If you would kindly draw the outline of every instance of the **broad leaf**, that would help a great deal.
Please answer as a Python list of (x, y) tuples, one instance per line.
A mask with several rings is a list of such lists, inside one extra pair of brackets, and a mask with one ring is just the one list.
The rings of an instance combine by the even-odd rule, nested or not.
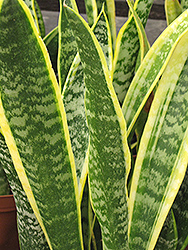
[(32, 17), (26, 5), (20, 0), (0, 0), (0, 91), (1, 95), (0, 104), (0, 125), (12, 158), (14, 166), (21, 182), (28, 199), (47, 240), (50, 249), (82, 249), (80, 208), (78, 204), (78, 189), (73, 155), (71, 147), (66, 118), (59, 87), (54, 74), (45, 45), (39, 36)]
[(146, 125), (142, 137), (135, 165), (131, 187), (129, 205), (130, 218), (129, 227), (129, 239), (130, 249), (145, 249), (143, 250), (153, 249), (155, 245), (165, 220), (177, 194), (185, 175), (188, 159), (188, 102), (187, 83), (188, 61), (188, 50), (187, 46), (188, 38), (188, 32), (185, 32), (180, 39), (175, 48), (164, 71), (154, 98)]
[(109, 72), (105, 58), (101, 48), (95, 36), (85, 21), (72, 10), (66, 6), (67, 15), (78, 45), (80, 57), (84, 68), (86, 91), (86, 113), (89, 129), (90, 136), (89, 159), (89, 176), (92, 204), (101, 226), (104, 249), (128, 249), (127, 240), (127, 224), (128, 220), (126, 194), (126, 175), (129, 171), (130, 165), (130, 154), (127, 143), (126, 134), (126, 127), (124, 119), (113, 88)]

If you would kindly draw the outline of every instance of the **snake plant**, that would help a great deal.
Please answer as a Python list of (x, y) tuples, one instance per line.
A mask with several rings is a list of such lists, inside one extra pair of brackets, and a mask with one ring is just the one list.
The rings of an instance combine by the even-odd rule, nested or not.
[(187, 90), (188, 72), (188, 12), (185, 0), (181, 2), (166, 0), (166, 13), (168, 26), (151, 48), (144, 29), (154, 0), (127, 0), (130, 10), (130, 15), (116, 37), (114, 0), (85, 0), (88, 23), (80, 15), (75, 0), (60, 1), (60, 12), (58, 26), (44, 37), (44, 25), (39, 7), (36, 0), (25, 1), (21, 0), (0, 0), (0, 164), (7, 178), (16, 202), (20, 249), (59, 250), (65, 249), (106, 250), (154, 250), (172, 249), (184, 250), (188, 243), (188, 109), (188, 94)]

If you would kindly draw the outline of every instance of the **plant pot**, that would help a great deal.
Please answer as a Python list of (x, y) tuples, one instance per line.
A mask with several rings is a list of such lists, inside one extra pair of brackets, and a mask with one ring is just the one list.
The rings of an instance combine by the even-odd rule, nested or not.
[(0, 196), (0, 249), (5, 250), (18, 250), (20, 249), (19, 245), (18, 236), (17, 226), (16, 213), (16, 208), (13, 195), (3, 195), (5, 196)]

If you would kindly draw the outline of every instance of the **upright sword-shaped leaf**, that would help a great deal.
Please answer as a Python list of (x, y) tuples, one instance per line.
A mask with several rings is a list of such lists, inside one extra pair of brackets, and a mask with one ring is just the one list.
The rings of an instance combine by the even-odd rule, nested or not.
[(19, 243), (22, 250), (38, 249), (43, 250), (48, 250), (50, 249), (48, 245), (43, 232), (39, 224), (33, 211), (19, 179), (12, 160), (7, 146), (4, 138), (2, 134), (0, 134), (0, 163), (4, 170), (13, 194), (15, 200), (17, 212), (17, 221), (19, 237)]
[(85, 4), (87, 17), (88, 23), (91, 27), (94, 24), (97, 18), (98, 14), (96, 0), (84, 0)]
[(172, 53), (182, 34), (188, 27), (188, 11), (185, 11), (181, 16), (177, 18), (176, 22), (174, 22), (170, 25), (168, 27), (155, 42), (145, 57), (141, 65), (135, 75), (132, 81), (124, 101), (122, 108), (127, 123), (128, 131), (128, 135), (130, 134), (138, 117), (146, 102), (152, 91), (156, 85), (165, 68)]
[[(64, 0), (60, 0), (60, 11), (58, 28), (59, 36), (58, 58), (58, 64), (57, 62), (58, 70), (59, 84), (62, 91), (69, 71), (75, 56), (76, 56), (77, 52), (77, 48), (75, 39), (69, 26), (69, 24), (64, 12), (63, 5)], [(77, 6), (75, 0), (67, 0), (67, 4), (72, 7), (72, 8), (78, 12)]]
[(129, 237), (130, 249), (142, 249), (146, 250), (153, 249), (155, 245), (165, 219), (173, 203), (179, 189), (184, 178), (187, 166), (188, 158), (188, 94), (187, 90), (188, 54), (187, 41), (188, 43), (188, 31), (184, 31), (177, 45), (172, 54), (161, 79), (153, 101), (147, 122), (142, 137), (135, 165), (131, 187), (129, 205), (130, 218), (129, 225)]
[(66, 117), (59, 87), (54, 74), (45, 45), (39, 36), (32, 17), (28, 9), (22, 0), (0, 0), (0, 93), (1, 97), (0, 102), (0, 125), (12, 158), (15, 169), (33, 210), (47, 240), (50, 249), (82, 249), (81, 223), (80, 214), (80, 208), (78, 204), (78, 191), (75, 166), (68, 130)]
[(101, 226), (102, 231), (103, 245), (104, 249), (128, 249), (127, 234), (128, 210), (127, 212), (126, 180), (130, 166), (130, 154), (127, 143), (126, 134), (126, 125), (116, 96), (112, 86), (112, 82), (104, 55), (95, 36), (85, 21), (72, 10), (65, 5), (65, 8), (70, 24), (75, 36), (78, 45), (80, 57), (84, 68), (86, 91), (86, 113), (89, 129), (90, 138), (89, 157), (89, 176), (92, 204)]

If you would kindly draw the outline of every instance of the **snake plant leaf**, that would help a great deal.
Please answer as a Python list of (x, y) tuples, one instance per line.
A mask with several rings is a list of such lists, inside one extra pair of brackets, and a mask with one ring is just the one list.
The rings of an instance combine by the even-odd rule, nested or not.
[(113, 52), (112, 45), (111, 34), (108, 20), (104, 10), (104, 6), (103, 4), (102, 10), (99, 15), (97, 19), (95, 24), (93, 25), (92, 29), (102, 49), (106, 59), (109, 70), (111, 73), (112, 75), (112, 70)]
[(127, 226), (128, 218), (126, 190), (126, 175), (129, 171), (130, 167), (130, 153), (128, 147), (126, 136), (126, 125), (112, 85), (111, 79), (105, 58), (101, 48), (94, 34), (91, 30), (86, 22), (73, 10), (66, 6), (65, 8), (70, 24), (75, 36), (78, 45), (81, 61), (84, 68), (86, 91), (85, 103), (86, 107), (86, 113), (90, 136), (89, 155), (89, 181), (92, 201), (92, 205), (99, 221), (101, 227), (104, 249), (128, 249), (127, 240)]
[(177, 0), (165, 0), (165, 10), (167, 25), (168, 25), (174, 21), (182, 12), (182, 8), (180, 2)]
[(18, 227), (19, 239), (20, 246), (22, 250), (36, 249), (45, 250), (50, 250), (47, 243), (43, 232), (38, 222), (25, 193), (16, 171), (7, 146), (4, 138), (2, 134), (0, 134), (0, 163), (6, 173), (6, 175), (10, 185), (12, 193), (13, 193), (17, 209), (17, 223)]
[(28, 7), (35, 21), (35, 23), (37, 27), (39, 33), (41, 37), (44, 37), (45, 35), (45, 28), (43, 18), (41, 13), (40, 8), (37, 2), (37, 0), (23, 0)]
[(126, 120), (128, 129), (127, 134), (130, 134), (140, 113), (149, 97), (152, 91), (156, 85), (165, 68), (172, 53), (178, 41), (182, 34), (188, 27), (188, 17), (187, 15), (188, 11), (185, 11), (181, 16), (177, 18), (175, 22), (168, 26), (167, 28), (160, 36), (156, 41), (148, 52), (143, 61), (141, 65), (136, 73), (134, 78), (132, 81), (124, 101), (122, 108), (125, 119)]
[(45, 36), (43, 40), (48, 50), (50, 57), (50, 61), (51, 59), (52, 66), (56, 74), (57, 74), (57, 66), (58, 50), (58, 44), (59, 38), (58, 27), (57, 27), (53, 29), (50, 33)]
[[(89, 135), (87, 123), (86, 118), (84, 101), (85, 97), (85, 91), (84, 76), (82, 64), (81, 64), (79, 55), (78, 53), (73, 62), (69, 72), (62, 96), (65, 108), (67, 120), (71, 141), (72, 148), (75, 160), (76, 170), (77, 174), (77, 178), (79, 189), (82, 194), (87, 174), (87, 164), (84, 164), (86, 158), (89, 142)], [(80, 179), (83, 180), (80, 184)]]
[(178, 243), (177, 250), (184, 250), (185, 248), (188, 244), (188, 188), (187, 190), (188, 184), (188, 168), (184, 179), (176, 198), (173, 204), (173, 208), (174, 214), (176, 220), (178, 232)]
[(45, 35), (45, 27), (43, 17), (39, 6), (37, 0), (34, 0), (34, 5), (36, 14), (36, 18), (38, 22), (38, 26), (40, 33), (41, 37), (43, 38)]
[[(60, 7), (59, 22), (58, 26), (59, 32), (59, 36), (58, 57), (58, 72), (59, 84), (62, 91), (64, 86), (64, 85), (69, 71), (73, 61), (77, 53), (77, 47), (75, 39), (69, 26), (69, 25), (68, 21), (64, 12), (63, 5), (64, 0), (60, 0)], [(72, 8), (78, 12), (78, 9), (75, 0), (67, 0), (67, 4), (72, 7)]]
[(153, 249), (156, 243), (165, 220), (177, 194), (185, 175), (188, 159), (188, 112), (187, 108), (188, 102), (187, 83), (188, 61), (188, 50), (187, 46), (188, 38), (188, 31), (183, 33), (173, 52), (162, 76), (153, 101), (145, 128), (142, 136), (134, 170), (131, 186), (129, 205), (129, 214), (130, 218), (129, 225), (129, 243), (130, 249)]
[(182, 11), (183, 10), (184, 12), (187, 8), (188, 10), (188, 1), (186, 0), (181, 0)]
[[(113, 83), (116, 93), (121, 104), (122, 104), (127, 92), (135, 73), (135, 69), (139, 50), (140, 46), (138, 33), (134, 18), (132, 14), (124, 25), (123, 25), (118, 34), (115, 50), (114, 56), (114, 60), (113, 64), (114, 66), (113, 79)], [(153, 3), (153, 0), (145, 1), (141, 0), (137, 0), (135, 3), (134, 8), (141, 21), (144, 28), (146, 23), (149, 13)]]
[(143, 59), (148, 51), (150, 47), (149, 41), (148, 40), (143, 26), (141, 21), (133, 7), (133, 6), (130, 0), (127, 0), (127, 2), (134, 18), (138, 33), (140, 44), (140, 60), (142, 63)]
[[(83, 190), (85, 183), (86, 177), (88, 173), (88, 168), (87, 166), (88, 162), (87, 157), (87, 153), (89, 138), (88, 128), (86, 120), (85, 107), (84, 103), (85, 97), (85, 88), (83, 68), (78, 53), (73, 62), (66, 80), (62, 96), (65, 107), (67, 117), (67, 121), (69, 129), (73, 152), (75, 159), (76, 168), (77, 174), (77, 178), (79, 187), (80, 201), (81, 201)], [(112, 70), (112, 48), (110, 31), (107, 18), (105, 14), (103, 9), (101, 12), (92, 28), (93, 31), (104, 53), (109, 69)]]
[(37, 219), (44, 233), (50, 249), (82, 249), (81, 223), (80, 208), (78, 205), (78, 188), (76, 178), (76, 172), (65, 113), (60, 91), (46, 48), (42, 40), (39, 36), (33, 19), (29, 10), (23, 1), (19, 0), (0, 0), (0, 91), (1, 95), (0, 104), (0, 125), (12, 158), (18, 176)]
[(163, 249), (170, 250), (175, 250), (177, 249), (178, 237), (177, 227), (174, 215), (173, 210), (171, 209), (165, 221), (161, 232), (156, 245), (155, 248), (155, 250), (159, 250)]
[(105, 12), (107, 16), (109, 22), (111, 33), (113, 47), (113, 51), (115, 49), (116, 39), (116, 28), (115, 11), (115, 1), (113, 0), (98, 0), (96, 1), (97, 5), (98, 11), (99, 14), (101, 10), (104, 3), (105, 11)]
[(84, 0), (85, 4), (86, 11), (88, 23), (90, 26), (91, 27), (96, 21), (98, 14), (97, 6), (96, 1), (96, 0)]

